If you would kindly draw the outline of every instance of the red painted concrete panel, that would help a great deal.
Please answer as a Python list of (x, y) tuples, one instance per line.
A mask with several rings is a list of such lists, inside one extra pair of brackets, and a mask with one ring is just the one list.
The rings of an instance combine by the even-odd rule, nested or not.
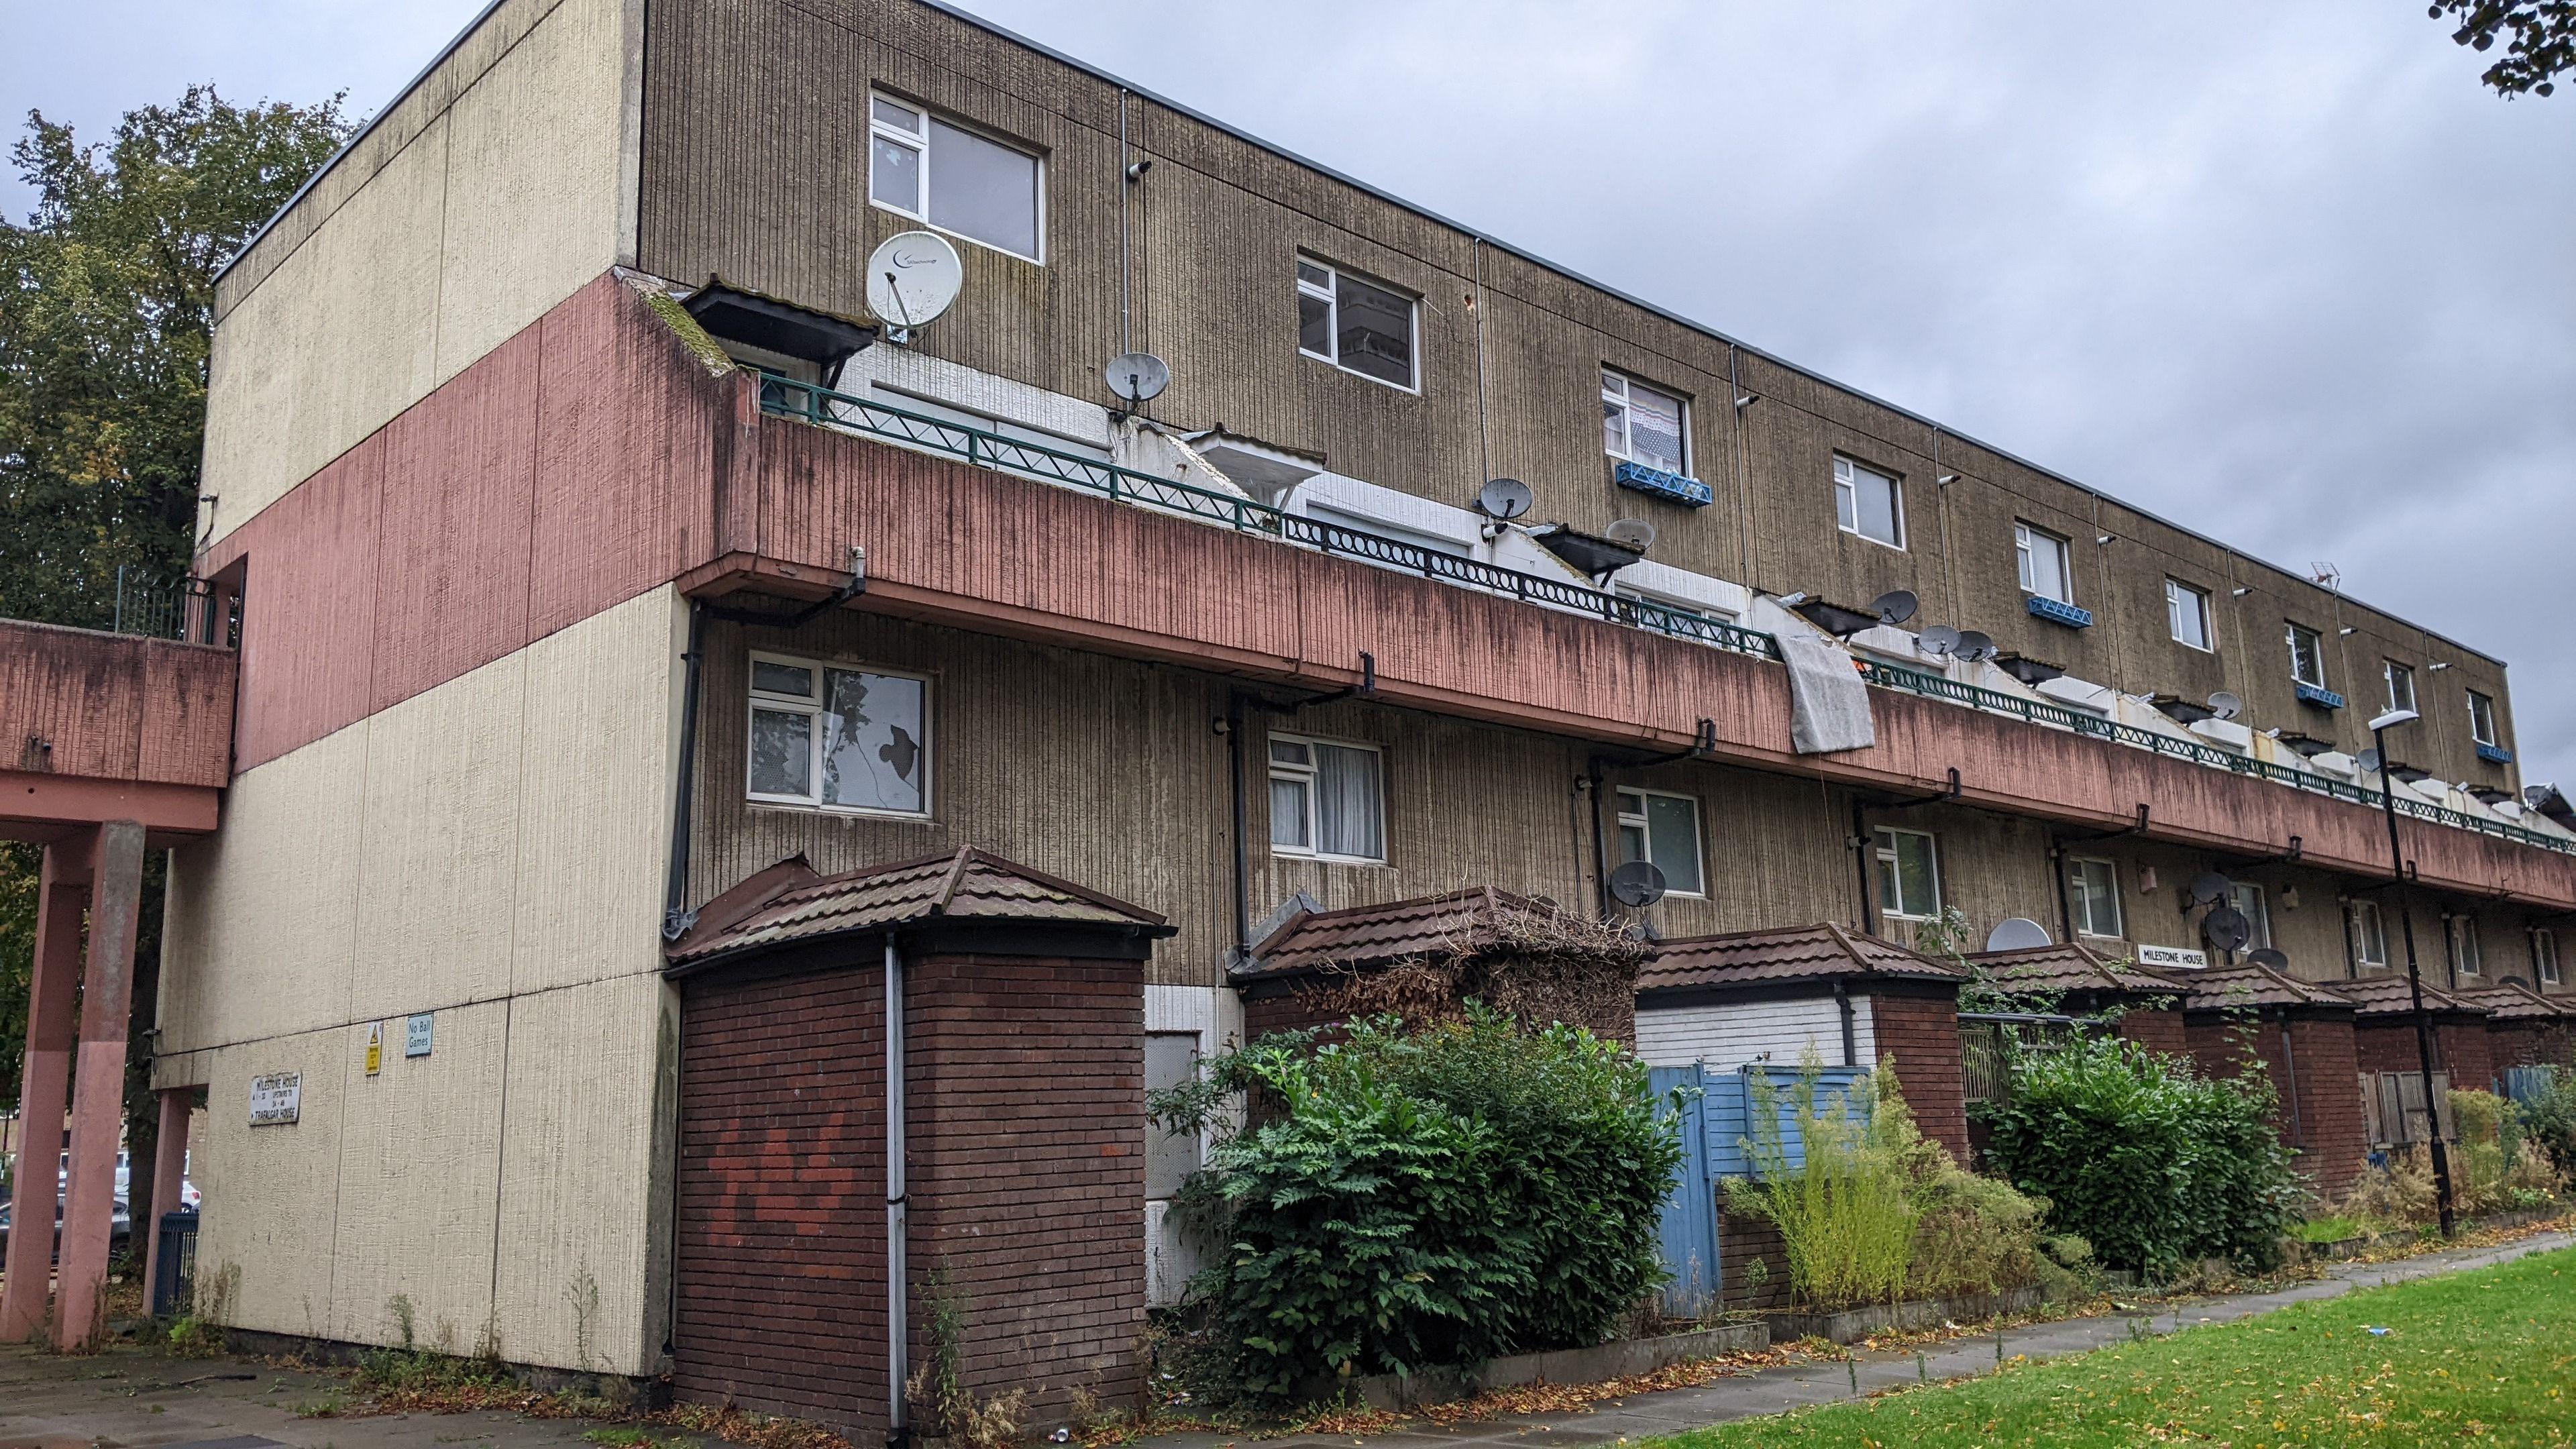
[(244, 683), (237, 722), (240, 769), (267, 760), (362, 718), (371, 711), (383, 433), (357, 446), (227, 539), (249, 553), (240, 648)]
[(225, 783), (236, 660), (230, 651), (179, 642), (0, 620), (0, 740), (7, 743), (0, 770), (18, 769), (68, 780), (212, 787)]

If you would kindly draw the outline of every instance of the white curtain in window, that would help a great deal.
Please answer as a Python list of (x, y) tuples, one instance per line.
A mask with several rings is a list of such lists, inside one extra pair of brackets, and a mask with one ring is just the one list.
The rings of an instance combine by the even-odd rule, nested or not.
[(1379, 758), (1376, 752), (1321, 744), (1315, 746), (1318, 832), (1315, 848), (1322, 854), (1377, 860), (1384, 857)]

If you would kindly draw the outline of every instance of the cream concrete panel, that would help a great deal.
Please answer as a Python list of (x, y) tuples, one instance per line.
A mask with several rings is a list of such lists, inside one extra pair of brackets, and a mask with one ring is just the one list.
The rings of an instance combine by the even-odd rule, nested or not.
[(656, 1161), (657, 1120), (670, 1110), (667, 1087), (657, 1082), (666, 1050), (675, 1052), (676, 1009), (658, 975), (631, 975), (620, 979), (520, 998), (514, 1003), (507, 1074), (506, 1146), (502, 1166), (497, 1312), (502, 1354), (515, 1362), (629, 1374), (650, 1373), (660, 1350), (663, 1282), (652, 1230), (668, 1197), (667, 1166)]
[(320, 1028), (346, 1020), (358, 900), (361, 829), (370, 726), (364, 721), (237, 776), (227, 792), (223, 827), (213, 838), (178, 848), (172, 855), (160, 1017), (166, 1051), (174, 1051)]
[(499, 1171), (503, 1068), (510, 1034), (511, 1003), (491, 1002), (435, 1012), (430, 1056), (404, 1057), (405, 1017), (389, 1015), (380, 1074), (364, 1074), (365, 1023), (347, 1031), (346, 1096), (342, 1104), (332, 1305), (340, 1337), (361, 1342), (392, 1344), (402, 1341), (391, 1299), (400, 1294), (413, 1306), (416, 1344), (461, 1354), (474, 1350), (489, 1320)]
[(513, 987), (518, 993), (659, 969), (664, 870), (668, 852), (675, 729), (675, 666), (686, 614), (667, 585), (561, 630), (526, 649), (529, 686), (523, 734)]
[(445, 381), (616, 262), (620, 249), (626, 77), (625, 0), (564, 0), (458, 99), (450, 113), (437, 381)]
[(528, 651), (522, 649), (372, 716), (355, 960), (347, 1018), (397, 1014), (455, 1002), (498, 998), (510, 987), (513, 912), (507, 908), (516, 884), (520, 755)]
[[(223, 1298), (219, 1321), (228, 1326), (317, 1337), (342, 1336), (331, 1312), (342, 1102), (351, 1044), (363, 1049), (364, 1035), (337, 1028), (235, 1046), (213, 1054), (206, 1079), (210, 1099), (202, 1137), (192, 1140), (191, 1177), (203, 1195), (196, 1279), (201, 1310), (214, 1311), (213, 1297)], [(251, 1078), (281, 1071), (301, 1073), (299, 1121), (253, 1127), (248, 1123)]]
[(448, 129), (443, 120), (428, 127), (228, 316), (212, 338), (203, 492), (211, 494), (211, 538), (226, 535), (420, 398), (434, 385)]

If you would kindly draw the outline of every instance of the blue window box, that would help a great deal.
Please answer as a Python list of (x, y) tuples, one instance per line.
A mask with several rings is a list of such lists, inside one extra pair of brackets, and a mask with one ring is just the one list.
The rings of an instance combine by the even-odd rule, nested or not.
[(1676, 473), (1652, 468), (1632, 461), (1618, 461), (1613, 477), (1619, 485), (1693, 507), (1705, 507), (1713, 502), (1713, 489), (1703, 481)]
[(2476, 745), (2476, 753), (2481, 760), (2499, 765), (2512, 763), (2513, 757), (2511, 752), (2500, 745), (2481, 743)]
[(2345, 697), (2334, 691), (2303, 682), (2296, 682), (2295, 689), (2297, 697), (2301, 702), (2332, 710), (2342, 709), (2346, 703)]
[(2094, 622), (2094, 615), (2087, 609), (2051, 598), (2033, 594), (2025, 596), (2027, 611), (2033, 616), (2073, 628), (2089, 628)]

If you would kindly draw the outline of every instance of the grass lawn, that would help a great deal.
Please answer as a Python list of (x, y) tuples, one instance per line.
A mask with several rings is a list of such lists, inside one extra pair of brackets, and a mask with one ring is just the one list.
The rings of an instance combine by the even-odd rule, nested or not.
[(1887, 1446), (1891, 1449), (1938, 1449), (1943, 1446), (2194, 1444), (2259, 1449), (2288, 1445), (2418, 1445), (2455, 1442), (2563, 1446), (2576, 1442), (2576, 1248), (2534, 1256), (2494, 1268), (2379, 1289), (2048, 1363), (2018, 1365), (1990, 1378), (1697, 1431), (1657, 1442), (1657, 1449), (1713, 1449), (1757, 1445)]

